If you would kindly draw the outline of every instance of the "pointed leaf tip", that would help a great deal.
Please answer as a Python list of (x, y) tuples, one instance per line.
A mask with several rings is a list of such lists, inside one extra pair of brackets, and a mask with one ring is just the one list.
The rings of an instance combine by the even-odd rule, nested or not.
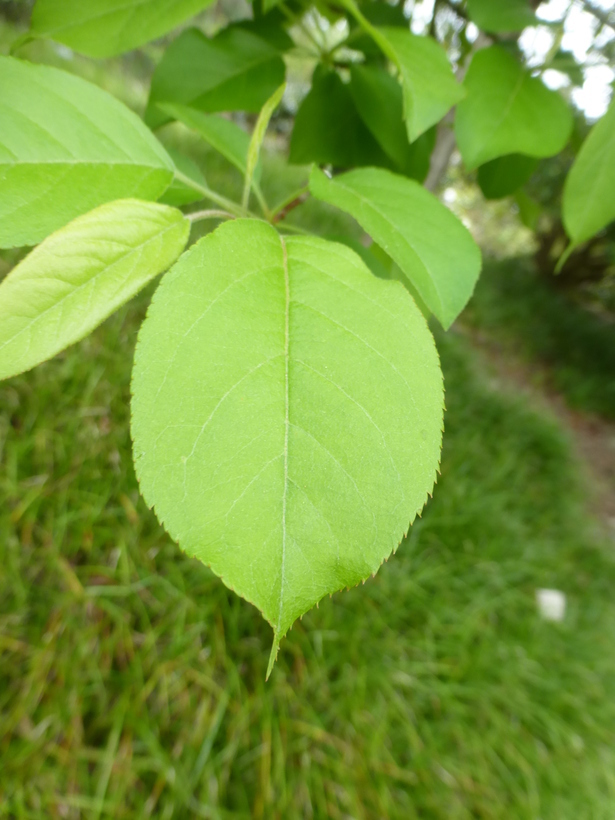
[(268, 664), (266, 675), (266, 682), (270, 676), (276, 661), (279, 650), (281, 637), (274, 629), (274, 636), (270, 654)]

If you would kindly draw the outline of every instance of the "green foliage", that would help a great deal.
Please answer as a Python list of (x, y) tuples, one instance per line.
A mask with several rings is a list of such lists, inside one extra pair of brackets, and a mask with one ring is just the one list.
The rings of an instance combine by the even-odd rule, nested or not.
[(0, 378), (7, 378), (31, 368), (84, 337), (153, 278), (174, 262), (183, 250), (188, 239), (190, 224), (178, 210), (162, 205), (135, 200), (124, 200), (104, 205), (77, 219), (50, 236), (10, 272), (0, 285)]
[(472, 59), (464, 84), (468, 96), (458, 105), (455, 123), (455, 134), (466, 168), (470, 170), (491, 160), (512, 153), (520, 153), (535, 157), (548, 157), (561, 151), (568, 140), (572, 127), (572, 118), (568, 107), (559, 94), (546, 88), (539, 79), (531, 77), (514, 57), (497, 45), (477, 52)]
[(400, 285), (376, 280), (349, 249), (315, 238), (282, 239), (272, 227), (252, 220), (226, 224), (200, 242), (164, 278), (140, 332), (132, 386), (133, 432), (136, 470), (145, 499), (183, 549), (206, 563), (232, 589), (257, 606), (275, 629), (272, 663), (280, 640), (294, 621), (327, 594), (357, 583), (373, 574), (396, 547), (433, 488), (439, 459), (443, 398), (438, 357), (423, 317)]
[(174, 163), (176, 169), (184, 178), (188, 178), (188, 184), (176, 176), (171, 185), (159, 199), (161, 203), (176, 207), (180, 207), (200, 201), (202, 197), (202, 190), (206, 185), (206, 180), (199, 166), (190, 158), (173, 148), (167, 146), (167, 151)]
[(351, 70), (350, 90), (356, 107), (363, 121), (388, 156), (395, 164), (395, 169), (404, 174), (422, 182), (428, 174), (430, 157), (435, 141), (435, 129), (428, 130), (410, 145), (403, 119), (403, 100), (401, 86), (386, 70), (379, 66), (365, 65), (352, 65)]
[(469, 18), (482, 30), (491, 33), (517, 32), (528, 26), (536, 25), (536, 18), (527, 0), (482, 0), (467, 0)]
[(487, 199), (498, 199), (509, 195), (515, 192), (527, 182), (538, 165), (538, 159), (520, 154), (511, 154), (506, 156), (499, 157), (486, 163), (478, 168), (477, 179), (482, 192)]
[(310, 178), (310, 189), (315, 196), (350, 213), (374, 239), (395, 261), (426, 304), (446, 329), (469, 300), (480, 270), (480, 254), (468, 231), (434, 196), (414, 181), (377, 169), (355, 170), (330, 180), (315, 168)]
[(332, 165), (338, 168), (346, 168), (369, 165), (380, 166), (389, 166), (393, 164), (365, 124), (356, 107), (349, 87), (336, 72), (317, 67), (312, 80), (312, 86), (297, 113), (290, 144), (289, 162), (299, 164), (315, 163)]
[[(431, 335), (420, 312), (431, 313), (448, 329), (470, 299), (480, 268), (480, 253), (463, 224), (416, 180), (435, 183), (454, 105), (456, 141), (467, 169), (475, 170), (487, 198), (515, 194), (524, 220), (536, 224), (536, 207), (522, 187), (538, 159), (561, 152), (571, 132), (571, 112), (564, 99), (528, 72), (513, 41), (481, 49), (469, 42), (468, 17), (488, 32), (514, 32), (536, 20), (523, 0), (435, 4), (428, 37), (412, 34), (403, 4), (321, 0), (258, 0), (251, 15), (208, 36), (197, 24), (171, 39), (154, 69), (144, 121), (154, 129), (179, 120), (233, 165), (232, 197), (210, 185), (214, 162), (203, 168), (181, 149), (169, 155), (140, 120), (103, 91), (65, 72), (0, 57), (0, 246), (21, 247), (43, 242), (1, 285), (0, 377), (20, 372), (79, 339), (179, 256), (189, 236), (189, 223), (232, 219), (182, 257), (162, 283), (141, 333), (133, 386), (135, 457), (145, 496), (185, 550), (207, 562), (231, 586), (258, 606), (275, 629), (272, 665), (280, 639), (295, 619), (327, 593), (366, 578), (395, 548), (432, 488), (440, 448), (443, 386)], [(116, 54), (166, 34), (206, 7), (209, 0), (36, 1), (31, 30), (14, 44), (15, 51), (34, 38), (49, 37), (96, 58)], [(565, 190), (564, 216), (573, 243), (581, 242), (615, 217), (611, 112), (584, 144)], [(298, 101), (284, 92), (286, 62), (314, 66), (311, 84), (294, 118), (289, 161), (331, 167), (296, 171), (299, 188), (287, 188), (262, 172), (261, 150), (273, 111), (280, 105), (280, 135)], [(297, 207), (309, 214), (309, 194), (355, 218), (373, 242), (355, 230), (342, 240), (359, 252), (308, 235), (291, 213)], [(319, 209), (313, 222), (323, 234), (335, 234), (340, 219)], [(187, 219), (175, 209), (146, 202), (157, 199), (181, 207), (203, 201), (217, 206), (196, 208)], [(229, 113), (259, 114), (239, 125)], [(267, 200), (272, 190), (280, 203), (272, 208)]]
[[(247, 165), (247, 158), (250, 141), (249, 135), (240, 127), (230, 120), (216, 114), (205, 114), (195, 109), (180, 105), (167, 104), (159, 106), (165, 113), (197, 132), (204, 140), (223, 156), (245, 176)], [(260, 178), (260, 167), (256, 167), (254, 175), (255, 180)]]
[(615, 166), (615, 103), (613, 103), (605, 115), (593, 128), (583, 145), (566, 179), (563, 198), (563, 219), (566, 230), (574, 245), (584, 242), (615, 219), (615, 187), (613, 179), (613, 170)]
[(418, 36), (398, 28), (385, 28), (379, 30), (386, 39), (395, 61), (399, 68), (402, 82), (404, 105), (404, 115), (408, 137), (411, 143), (432, 126), (439, 122), (450, 109), (464, 97), (464, 89), (456, 81), (445, 51), (441, 46), (429, 37)]
[(183, 104), (207, 112), (244, 110), (257, 113), (266, 101), (284, 81), (285, 67), (278, 50), (260, 37), (239, 27), (229, 27), (210, 40), (196, 27), (185, 31), (170, 45), (154, 72), (145, 120), (151, 127), (156, 128), (168, 121), (168, 116), (158, 107), (159, 103)]
[(83, 54), (97, 58), (110, 57), (135, 48), (163, 35), (208, 6), (213, 0), (141, 0), (124, 0), (120, 3), (107, 0), (37, 0), (32, 17), (31, 30), (33, 35), (50, 38), (65, 44)]
[(73, 75), (49, 67), (35, 65), (11, 58), (0, 57), (0, 98), (3, 102), (0, 128), (0, 247), (34, 245), (75, 217), (103, 203), (120, 198), (157, 199), (173, 180), (174, 165), (168, 155), (135, 114), (105, 92)]

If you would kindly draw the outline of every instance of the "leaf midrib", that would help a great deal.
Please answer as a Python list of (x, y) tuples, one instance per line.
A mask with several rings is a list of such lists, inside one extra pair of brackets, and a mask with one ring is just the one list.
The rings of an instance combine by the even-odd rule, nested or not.
[(73, 160), (68, 159), (66, 160), (43, 160), (8, 162), (0, 162), (0, 169), (27, 166), (31, 166), (35, 167), (51, 165), (67, 166), (80, 166), (87, 165), (95, 167), (102, 166), (107, 166), (133, 168), (145, 168), (166, 173), (167, 174), (173, 174), (172, 170), (161, 165), (155, 164), (149, 164), (145, 162), (107, 161), (99, 161), (92, 159), (81, 160), (77, 159)]
[(284, 351), (285, 365), (285, 423), (283, 456), (284, 454), (284, 486), (282, 504), (282, 543), (281, 576), (277, 628), (276, 633), (280, 634), (283, 608), (285, 575), (286, 545), (286, 516), (289, 479), (288, 474), (288, 452), (289, 430), (290, 423), (289, 418), (289, 375), (290, 353), (290, 287), (287, 246), (281, 235), (280, 240), (282, 248), (285, 292), (285, 347)]

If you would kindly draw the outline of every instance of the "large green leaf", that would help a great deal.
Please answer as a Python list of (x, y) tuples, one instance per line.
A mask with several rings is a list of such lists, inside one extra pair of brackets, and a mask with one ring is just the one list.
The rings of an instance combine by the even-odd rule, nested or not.
[(403, 119), (403, 103), (401, 86), (384, 68), (370, 65), (357, 65), (351, 67), (351, 78), (350, 89), (356, 108), (364, 122), (382, 148), (401, 172), (420, 181), (424, 180), (429, 170), (430, 157), (435, 141), (435, 132), (432, 128), (410, 145)]
[(516, 152), (534, 157), (547, 157), (559, 153), (568, 141), (573, 123), (571, 113), (566, 103), (557, 92), (547, 89), (539, 79), (531, 77), (514, 57), (498, 46), (480, 50), (474, 55), (464, 82), (468, 95), (457, 107), (455, 130), (458, 145), (466, 166), (469, 170), (498, 157)]
[(110, 57), (135, 48), (163, 35), (211, 4), (211, 0), (124, 0), (37, 0), (32, 15), (31, 32), (37, 36), (51, 38), (91, 57), (102, 58)]
[(0, 56), (0, 247), (33, 245), (80, 214), (88, 211), (100, 204), (120, 198), (157, 199), (173, 181), (174, 164), (162, 147), (134, 113), (98, 87), (63, 71)]
[(163, 279), (140, 331), (133, 370), (132, 429), (136, 470), (144, 498), (182, 549), (209, 565), (225, 584), (258, 607), (275, 630), (272, 665), (279, 641), (293, 622), (325, 595), (365, 579), (393, 552), (434, 486), (441, 442), (443, 391), (437, 353), (425, 321), (400, 283), (378, 281), (350, 249), (315, 237), (282, 239), (270, 225), (252, 219), (226, 223), (193, 247)]
[(180, 211), (159, 204), (133, 200), (122, 200), (106, 204), (80, 217), (50, 236), (7, 275), (0, 285), (0, 378), (7, 378), (31, 368), (84, 337), (153, 278), (174, 262), (183, 250), (188, 239), (190, 224)]
[(261, 38), (250, 32), (234, 26), (223, 30), (210, 40), (200, 30), (193, 28), (184, 32), (169, 46), (154, 73), (145, 120), (152, 127), (158, 127), (168, 121), (169, 117), (158, 107), (158, 103), (182, 104), (207, 112), (231, 111), (238, 110), (258, 112), (266, 101), (284, 81), (285, 66), (278, 50)]
[(349, 87), (336, 72), (324, 70), (319, 67), (314, 74), (312, 86), (297, 112), (290, 143), (290, 163), (307, 164), (313, 162), (344, 168), (368, 165), (392, 166), (392, 162), (386, 155), (357, 112)]
[(498, 199), (512, 194), (529, 180), (537, 166), (538, 159), (520, 154), (511, 154), (490, 161), (479, 167), (477, 177), (480, 188), (487, 199)]
[(397, 264), (429, 308), (445, 328), (449, 327), (470, 298), (480, 271), (481, 263), (480, 252), (466, 228), (436, 197), (414, 181), (380, 169), (358, 169), (330, 179), (315, 167), (310, 177), (310, 190), (314, 196), (338, 207), (352, 215)]
[(520, 31), (525, 27), (535, 25), (537, 20), (527, 0), (467, 0), (469, 18), (481, 29), (487, 32), (513, 32)]
[(566, 179), (563, 197), (563, 219), (566, 230), (574, 245), (582, 243), (615, 219), (615, 102), (613, 102), (604, 117), (596, 123), (584, 143)]
[(439, 122), (451, 108), (465, 96), (464, 88), (456, 80), (444, 48), (430, 37), (415, 35), (408, 31), (398, 28), (382, 28), (377, 31), (385, 38), (390, 48), (386, 50), (392, 55), (400, 71), (403, 90), (404, 114), (409, 141), (412, 142), (429, 128)]

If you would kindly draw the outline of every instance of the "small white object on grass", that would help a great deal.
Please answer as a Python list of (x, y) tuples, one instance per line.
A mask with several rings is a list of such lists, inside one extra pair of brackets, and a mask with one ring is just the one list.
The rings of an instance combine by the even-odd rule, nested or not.
[(564, 619), (566, 606), (566, 597), (564, 593), (558, 590), (552, 589), (538, 589), (536, 592), (536, 597), (539, 613), (546, 620), (561, 622)]

